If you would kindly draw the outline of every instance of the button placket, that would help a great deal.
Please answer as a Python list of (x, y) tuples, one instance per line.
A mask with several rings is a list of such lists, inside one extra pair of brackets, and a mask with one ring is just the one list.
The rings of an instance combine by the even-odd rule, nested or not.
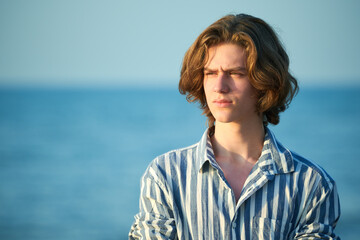
[(235, 221), (234, 223), (233, 221), (232, 228), (235, 229), (237, 225)]

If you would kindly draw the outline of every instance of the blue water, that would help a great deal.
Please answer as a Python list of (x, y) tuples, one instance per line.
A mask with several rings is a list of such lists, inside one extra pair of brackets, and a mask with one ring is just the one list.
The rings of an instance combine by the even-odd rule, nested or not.
[[(87, 239), (127, 239), (127, 234), (134, 216), (138, 210), (139, 182), (141, 176), (148, 164), (154, 157), (171, 149), (186, 146), (197, 142), (205, 129), (205, 119), (195, 104), (189, 104), (176, 90), (88, 89), (0, 89), (0, 239)], [(358, 189), (360, 162), (356, 152), (359, 150), (360, 88), (331, 88), (325, 89), (311, 88), (302, 90), (287, 112), (282, 114), (280, 126), (271, 127), (277, 136), (286, 146), (323, 166), (338, 183), (342, 207), (342, 216), (337, 228), (343, 239), (357, 239), (357, 228), (360, 223), (360, 193)]]

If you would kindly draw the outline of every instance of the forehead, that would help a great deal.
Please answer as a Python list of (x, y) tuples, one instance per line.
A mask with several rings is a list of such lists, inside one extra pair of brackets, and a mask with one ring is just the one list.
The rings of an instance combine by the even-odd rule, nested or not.
[(244, 48), (236, 44), (227, 43), (223, 43), (223, 44), (216, 45), (209, 48), (208, 53), (208, 59), (205, 65), (205, 68), (220, 68), (218, 67), (226, 68), (241, 67), (245, 67), (246, 57), (246, 52)]

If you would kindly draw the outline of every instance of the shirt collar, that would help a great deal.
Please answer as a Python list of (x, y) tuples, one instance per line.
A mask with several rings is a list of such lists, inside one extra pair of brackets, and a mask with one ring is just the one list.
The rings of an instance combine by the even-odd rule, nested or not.
[(294, 171), (294, 161), (291, 152), (280, 143), (275, 137), (272, 131), (266, 127), (265, 129), (266, 131), (262, 152), (260, 157), (256, 164), (261, 170), (269, 175), (273, 175), (277, 174), (288, 173)]
[(209, 133), (209, 129), (207, 129), (204, 133), (199, 143), (197, 151), (197, 159), (196, 163), (197, 171), (200, 171), (203, 165), (207, 162), (213, 163), (217, 165), (211, 143)]
[[(284, 173), (288, 173), (294, 171), (294, 161), (291, 152), (278, 142), (275, 137), (271, 130), (265, 127), (266, 135), (265, 133), (264, 143), (261, 155), (255, 166), (259, 167), (266, 175), (272, 175)], [(215, 158), (210, 139), (209, 134), (209, 128), (204, 133), (198, 145), (196, 167), (199, 172), (203, 165), (207, 162), (211, 164), (214, 168), (219, 168)]]

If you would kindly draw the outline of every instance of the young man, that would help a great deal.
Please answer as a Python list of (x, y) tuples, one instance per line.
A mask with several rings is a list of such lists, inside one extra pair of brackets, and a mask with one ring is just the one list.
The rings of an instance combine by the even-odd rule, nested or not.
[(322, 168), (288, 150), (275, 139), (274, 135), (267, 127), (268, 123), (279, 124), (279, 113), (285, 110), (298, 90), (297, 81), (289, 72), (289, 59), (275, 33), (269, 25), (260, 19), (247, 15), (227, 15), (208, 27), (197, 39), (189, 49), (184, 58), (179, 86), (180, 92), (186, 94), (189, 101), (198, 101), (207, 117), (209, 126), (198, 144), (185, 148), (171, 151), (156, 158), (147, 169), (141, 181), (140, 211), (135, 217), (135, 221), (129, 233), (130, 239), (301, 239), (339, 239), (333, 231), (340, 215), (339, 201), (335, 183)]

